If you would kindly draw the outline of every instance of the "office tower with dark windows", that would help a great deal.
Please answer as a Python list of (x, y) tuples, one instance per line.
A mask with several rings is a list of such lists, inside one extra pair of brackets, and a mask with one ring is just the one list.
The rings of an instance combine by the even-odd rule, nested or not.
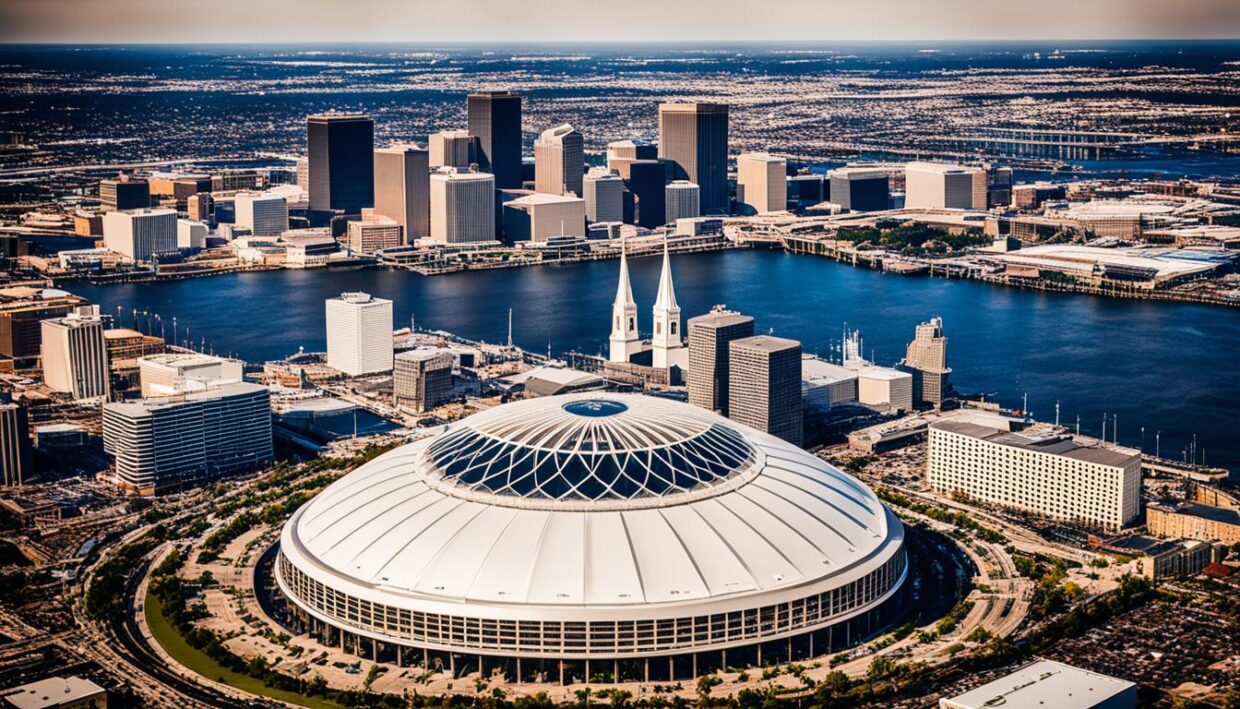
[(394, 360), (393, 384), (394, 394), (397, 405), (419, 412), (429, 411), (451, 400), (453, 388), (452, 376), (453, 356), (449, 351), (433, 349), (417, 349), (396, 354)]
[(730, 343), (735, 340), (752, 337), (754, 333), (754, 318), (736, 312), (719, 310), (689, 319), (687, 325), (689, 356), (689, 370), (687, 375), (688, 403), (728, 416)]
[(0, 484), (10, 487), (21, 486), (32, 473), (32, 459), (29, 432), (28, 413), (24, 407), (11, 403), (0, 403)]
[(402, 241), (407, 244), (430, 235), (430, 157), (427, 150), (417, 145), (398, 145), (375, 151), (374, 164), (375, 214), (393, 219), (403, 230)]
[(149, 182), (145, 179), (132, 179), (125, 176), (102, 180), (99, 185), (99, 197), (101, 209), (110, 210), (119, 210), (142, 209), (150, 207), (150, 189)]
[(620, 222), (624, 220), (624, 200), (625, 188), (624, 181), (619, 176), (601, 168), (594, 168), (584, 178), (583, 183), (586, 217), (588, 222)]
[(609, 143), (607, 147), (606, 157), (608, 170), (613, 171), (625, 179), (630, 178), (629, 167), (636, 160), (654, 160), (658, 158), (658, 146), (650, 142), (638, 140), (623, 140)]
[(858, 166), (851, 166), (832, 170), (828, 173), (829, 183), (829, 200), (850, 211), (877, 211), (889, 209), (889, 176), (885, 169)]
[(480, 170), (492, 173), (495, 177), (496, 189), (521, 188), (522, 123), (521, 96), (506, 90), (490, 90), (471, 93), (467, 99), (467, 111), (468, 133), (478, 139), (476, 161)]
[(535, 159), (536, 163), (535, 192), (557, 195), (571, 194), (579, 197), (583, 196), (584, 158), (584, 143), (582, 134), (567, 123), (542, 132), (535, 144)]
[(637, 225), (648, 228), (656, 228), (665, 224), (667, 169), (665, 163), (660, 160), (637, 160), (629, 164), (630, 176), (626, 182), (628, 189), (634, 196), (635, 221)]
[(309, 161), (308, 167), (309, 187), (309, 208), (316, 211), (340, 211), (346, 214), (360, 214), (362, 209), (374, 206), (373, 164), (374, 152), (374, 123), (370, 117), (361, 114), (326, 113), (309, 116), (307, 124)]
[(803, 420), (801, 382), (801, 346), (800, 341), (760, 335), (736, 340), (730, 342), (728, 416), (732, 420), (771, 434), (799, 446), (803, 437)]
[(673, 223), (680, 219), (701, 217), (701, 190), (699, 185), (683, 180), (676, 180), (667, 185), (665, 189), (665, 211), (664, 222)]
[(701, 187), (701, 214), (709, 215), (728, 214), (730, 202), (727, 174), (728, 132), (729, 110), (727, 105), (710, 103), (670, 103), (659, 106), (659, 157), (671, 161), (673, 165), (672, 179), (693, 182)]

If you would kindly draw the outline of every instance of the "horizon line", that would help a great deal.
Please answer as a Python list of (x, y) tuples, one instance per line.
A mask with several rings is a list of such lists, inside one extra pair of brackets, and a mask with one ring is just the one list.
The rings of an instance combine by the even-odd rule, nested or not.
[(860, 45), (885, 44), (977, 44), (1008, 45), (1051, 42), (1080, 43), (1172, 43), (1187, 42), (1210, 43), (1240, 43), (1239, 35), (1234, 37), (1164, 37), (1088, 38), (1055, 37), (1008, 39), (956, 38), (811, 39), (729, 39), (713, 40), (701, 39), (679, 40), (666, 39), (630, 40), (516, 40), (494, 41), (470, 39), (456, 40), (365, 40), (315, 39), (268, 41), (195, 41), (191, 42), (138, 40), (128, 41), (77, 42), (73, 41), (12, 41), (0, 40), (0, 47), (59, 47), (198, 46), (288, 46), (312, 44), (325, 46), (378, 45), (426, 45), (435, 46), (458, 45), (503, 47), (517, 45), (572, 46), (669, 45), (705, 45), (709, 46), (797, 44), (804, 45), (827, 44)]

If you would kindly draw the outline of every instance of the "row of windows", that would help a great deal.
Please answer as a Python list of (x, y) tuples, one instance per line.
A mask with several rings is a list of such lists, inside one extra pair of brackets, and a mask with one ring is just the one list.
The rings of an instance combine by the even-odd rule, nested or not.
[(342, 624), (409, 642), (459, 647), (467, 651), (494, 650), (552, 654), (567, 653), (613, 655), (708, 647), (740, 640), (756, 640), (824, 624), (839, 615), (874, 602), (898, 583), (905, 570), (906, 556), (903, 546), (887, 563), (865, 577), (837, 589), (790, 602), (742, 611), (659, 620), (566, 622), (548, 621), (501, 621), (422, 612), (375, 603), (339, 592), (307, 576), (280, 554), (277, 566), (279, 577), (296, 602)]

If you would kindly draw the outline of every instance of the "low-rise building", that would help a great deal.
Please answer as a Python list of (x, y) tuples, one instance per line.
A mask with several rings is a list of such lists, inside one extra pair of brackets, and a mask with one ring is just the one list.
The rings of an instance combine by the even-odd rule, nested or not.
[(1165, 538), (1182, 538), (1231, 544), (1240, 544), (1240, 510), (1193, 503), (1179, 504), (1151, 504), (1146, 507), (1147, 527), (1152, 534)]
[(1135, 709), (1137, 705), (1137, 687), (1134, 683), (1048, 660), (1038, 660), (1010, 674), (954, 697), (940, 699), (939, 709), (992, 709), (998, 706), (1007, 709)]
[(0, 691), (0, 700), (4, 701), (4, 706), (16, 709), (106, 709), (108, 705), (106, 690), (90, 680), (75, 676), (68, 677), (52, 677)]
[(427, 348), (400, 352), (394, 356), (393, 386), (396, 404), (420, 412), (431, 410), (445, 403), (451, 398), (453, 389), (452, 372), (454, 357), (451, 351), (434, 348)]
[(827, 411), (835, 405), (857, 401), (858, 391), (858, 373), (854, 370), (811, 356), (807, 356), (802, 358), (801, 388), (803, 401), (806, 407)]

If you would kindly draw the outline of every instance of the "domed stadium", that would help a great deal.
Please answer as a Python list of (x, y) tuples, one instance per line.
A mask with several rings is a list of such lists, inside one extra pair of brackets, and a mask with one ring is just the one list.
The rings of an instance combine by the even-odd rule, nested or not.
[(368, 658), (449, 669), (458, 675), (503, 671), (510, 679), (566, 682), (686, 679), (724, 667), (793, 661), (839, 650), (882, 628), (902, 603), (907, 566), (902, 525), (865, 485), (791, 444), (688, 404), (640, 395), (592, 393), (531, 399), (505, 404), (449, 425), (439, 433), (388, 452), (338, 480), (295, 513), (283, 530), (274, 575), (299, 625), (322, 640)]

